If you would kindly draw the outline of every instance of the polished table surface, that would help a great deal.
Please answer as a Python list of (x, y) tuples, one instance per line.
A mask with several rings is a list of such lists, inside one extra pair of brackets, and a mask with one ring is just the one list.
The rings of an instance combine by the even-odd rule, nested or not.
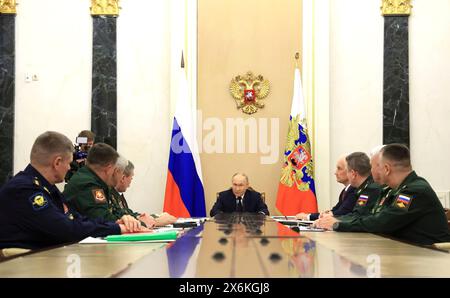
[(114, 244), (75, 244), (30, 254), (0, 263), (0, 277), (69, 277), (73, 272), (74, 259), (79, 262), (79, 276), (86, 277), (234, 277), (388, 277), (450, 277), (450, 254), (445, 251), (439, 251), (400, 242), (376, 235), (364, 233), (311, 232), (296, 232), (268, 218), (256, 215), (240, 214), (232, 214), (219, 217), (185, 233), (174, 242), (168, 244), (154, 243)]

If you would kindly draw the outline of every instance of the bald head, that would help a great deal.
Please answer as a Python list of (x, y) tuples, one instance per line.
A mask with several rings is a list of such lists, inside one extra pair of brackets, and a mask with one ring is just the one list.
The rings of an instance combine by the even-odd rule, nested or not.
[(347, 157), (343, 156), (339, 158), (336, 163), (336, 168), (335, 172), (336, 180), (338, 183), (343, 183), (341, 184), (348, 185), (349, 183), (347, 173), (347, 165), (346, 158)]
[(236, 179), (241, 180), (245, 180), (246, 183), (250, 182), (249, 181), (248, 176), (244, 173), (238, 173), (240, 172), (236, 173), (232, 176), (232, 182), (236, 177)]
[(31, 164), (45, 167), (50, 166), (56, 156), (60, 156), (64, 158), (69, 158), (72, 154), (74, 149), (71, 141), (64, 135), (60, 133), (52, 131), (47, 131), (39, 136), (35, 141), (32, 147), (30, 155), (30, 160)]

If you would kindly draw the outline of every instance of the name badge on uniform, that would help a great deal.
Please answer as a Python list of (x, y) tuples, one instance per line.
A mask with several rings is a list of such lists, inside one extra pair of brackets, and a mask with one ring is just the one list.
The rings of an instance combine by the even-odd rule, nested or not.
[(368, 200), (368, 196), (366, 195), (360, 195), (358, 199), (356, 204), (359, 206), (364, 206), (366, 205)]
[(412, 201), (412, 198), (405, 195), (400, 194), (396, 199), (395, 204), (398, 208), (408, 210), (409, 207)]
[(99, 204), (103, 204), (106, 203), (106, 197), (102, 189), (93, 189), (92, 192), (95, 202)]

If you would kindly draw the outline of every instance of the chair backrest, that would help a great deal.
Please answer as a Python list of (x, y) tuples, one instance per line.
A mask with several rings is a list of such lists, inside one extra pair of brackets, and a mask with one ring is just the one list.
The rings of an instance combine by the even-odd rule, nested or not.
[[(262, 201), (265, 203), (265, 192), (260, 192)], [(216, 199), (217, 199), (219, 198), (219, 194), (221, 193), (217, 192), (216, 195)], [(251, 187), (247, 188), (252, 191), (257, 191), (255, 190)]]

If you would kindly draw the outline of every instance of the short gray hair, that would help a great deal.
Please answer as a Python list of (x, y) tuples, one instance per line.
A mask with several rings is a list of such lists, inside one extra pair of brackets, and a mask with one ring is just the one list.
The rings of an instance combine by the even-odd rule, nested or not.
[(74, 148), (72, 143), (69, 138), (62, 134), (58, 132), (51, 131), (47, 131), (42, 134), (38, 136), (33, 145), (31, 150), (30, 157), (30, 162), (44, 166), (49, 165), (50, 159), (55, 155), (68, 155), (73, 153)]
[(124, 175), (127, 176), (127, 177), (131, 175), (134, 170), (134, 164), (130, 161), (128, 159), (128, 164), (125, 168), (124, 171)]
[(348, 170), (353, 170), (357, 172), (358, 174), (362, 176), (366, 176), (370, 175), (371, 167), (369, 158), (365, 153), (361, 152), (355, 152), (353, 153), (352, 153), (346, 157), (347, 165)]
[(372, 149), (369, 154), (370, 159), (371, 158), (376, 155), (380, 153), (381, 151), (385, 146), (386, 145), (379, 145), (381, 146), (377, 146)]
[(126, 171), (125, 170), (128, 165), (128, 160), (124, 157), (120, 155), (119, 156), (115, 164), (116, 168), (122, 171)]

